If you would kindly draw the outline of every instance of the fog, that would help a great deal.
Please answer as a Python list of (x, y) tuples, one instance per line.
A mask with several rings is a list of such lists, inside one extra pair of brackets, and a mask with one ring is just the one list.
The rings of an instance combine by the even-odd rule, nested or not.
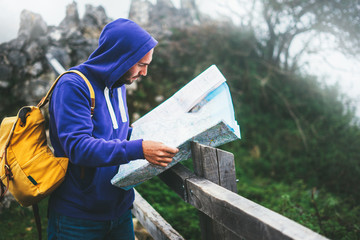
[[(305, 54), (301, 59), (301, 66), (305, 72), (316, 75), (324, 84), (331, 85), (338, 83), (343, 93), (353, 99), (353, 104), (360, 108), (360, 78), (359, 59), (351, 58), (342, 54), (331, 47), (331, 39), (328, 38), (329, 48), (325, 49), (319, 53), (309, 54)], [(20, 15), (22, 10), (26, 9), (36, 13), (40, 14), (48, 25), (58, 25), (65, 16), (66, 6), (74, 1), (70, 0), (53, 1), (37, 0), (30, 1), (26, 0), (0, 0), (0, 8), (3, 12), (0, 16), (0, 43), (16, 38), (20, 22)], [(239, 22), (239, 15), (246, 14), (246, 7), (240, 7), (235, 11), (236, 7), (235, 0), (221, 1), (206, 1), (202, 0), (197, 2), (201, 11), (208, 13), (215, 17), (222, 17), (226, 16), (230, 18), (231, 14), (236, 12), (237, 16), (232, 16), (235, 23)], [(131, 0), (124, 0), (118, 1), (104, 0), (100, 1), (94, 0), (78, 0), (77, 2), (80, 18), (85, 10), (85, 4), (91, 4), (94, 6), (103, 6), (108, 16), (113, 19), (120, 18), (127, 18)], [(300, 38), (293, 47), (295, 49), (303, 43)], [(181, 0), (173, 1), (175, 6), (179, 7)], [(360, 109), (358, 109), (358, 115), (360, 118)], [(231, 10), (225, 3), (230, 4)]]

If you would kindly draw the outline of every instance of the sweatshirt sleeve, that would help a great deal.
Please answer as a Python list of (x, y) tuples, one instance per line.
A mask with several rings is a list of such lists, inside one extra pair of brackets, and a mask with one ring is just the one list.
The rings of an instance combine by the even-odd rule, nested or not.
[(107, 140), (94, 138), (92, 135), (93, 129), (93, 125), (90, 113), (90, 105), (89, 91), (85, 83), (81, 84), (77, 81), (61, 81), (55, 88), (51, 99), (50, 110), (50, 115), (53, 119), (51, 120), (55, 125), (58, 140), (65, 154), (73, 164), (90, 167), (100, 167), (124, 164), (136, 159), (143, 159), (142, 139), (130, 141), (126, 139), (121, 140), (119, 139)]

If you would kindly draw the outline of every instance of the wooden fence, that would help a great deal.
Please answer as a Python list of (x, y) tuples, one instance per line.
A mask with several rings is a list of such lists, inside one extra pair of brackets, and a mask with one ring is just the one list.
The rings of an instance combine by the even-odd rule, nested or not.
[[(270, 239), (301, 239), (322, 240), (326, 238), (295, 222), (283, 216), (245, 198), (236, 193), (236, 181), (234, 159), (233, 154), (222, 150), (198, 144), (199, 143), (192, 143), (192, 157), (194, 165), (194, 173), (179, 163), (158, 176), (163, 181), (186, 202), (192, 205), (199, 210), (201, 236), (203, 240)], [(152, 235), (155, 240), (172, 239), (185, 239), (174, 229), (136, 192), (136, 199), (134, 205), (133, 214), (148, 231)]]

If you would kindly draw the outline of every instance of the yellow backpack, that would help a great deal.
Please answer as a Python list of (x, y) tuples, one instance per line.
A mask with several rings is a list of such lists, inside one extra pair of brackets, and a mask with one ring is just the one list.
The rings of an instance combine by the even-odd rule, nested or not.
[(95, 105), (95, 95), (91, 84), (81, 72), (72, 70), (63, 73), (57, 78), (46, 95), (37, 106), (26, 106), (21, 108), (17, 116), (4, 118), (1, 124), (0, 129), (0, 181), (2, 193), (0, 199), (4, 196), (8, 189), (16, 200), (23, 206), (27, 206), (35, 204), (47, 196), (61, 184), (65, 176), (68, 164), (68, 158), (62, 157), (55, 157), (47, 143), (45, 131), (45, 119), (40, 109), (46, 105), (56, 84), (62, 75), (71, 72), (76, 73), (82, 77), (88, 86), (92, 103), (91, 110), (92, 115)]

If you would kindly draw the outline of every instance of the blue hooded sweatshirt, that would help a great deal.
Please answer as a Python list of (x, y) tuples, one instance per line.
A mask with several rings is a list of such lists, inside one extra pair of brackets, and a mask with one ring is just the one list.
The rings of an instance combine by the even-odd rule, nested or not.
[(56, 156), (65, 156), (69, 158), (69, 165), (64, 182), (52, 194), (49, 201), (49, 209), (64, 215), (72, 217), (95, 220), (111, 220), (119, 217), (132, 206), (134, 195), (133, 189), (126, 191), (111, 185), (110, 181), (117, 172), (120, 164), (125, 164), (132, 160), (143, 159), (142, 139), (128, 141), (131, 131), (126, 100), (126, 90), (124, 85), (115, 84), (126, 72), (156, 46), (157, 41), (135, 23), (126, 19), (118, 19), (105, 26), (100, 36), (98, 48), (92, 53), (87, 61), (70, 69), (79, 70), (88, 78), (95, 92), (95, 110), (92, 118), (90, 111), (91, 102), (89, 89), (83, 79), (75, 73), (70, 73), (63, 75), (57, 84), (53, 92), (49, 107), (50, 117), (50, 138)]

